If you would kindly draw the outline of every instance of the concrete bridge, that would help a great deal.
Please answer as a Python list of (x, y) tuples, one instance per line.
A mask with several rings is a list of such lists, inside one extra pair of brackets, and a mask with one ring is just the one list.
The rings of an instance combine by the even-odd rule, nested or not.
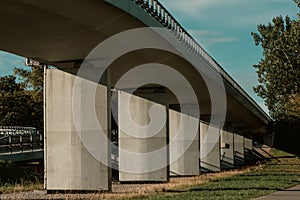
[[(266, 127), (271, 120), (268, 116), (199, 44), (194, 40), (165, 8), (156, 0), (78, 0), (74, 1), (2, 0), (0, 10), (2, 28), (0, 40), (0, 49), (9, 52), (35, 60), (42, 64), (54, 66), (58, 69), (45, 69), (45, 189), (50, 190), (109, 190), (111, 186), (111, 167), (118, 171), (120, 182), (129, 182), (168, 181), (170, 175), (197, 175), (204, 171), (218, 171), (242, 165), (251, 158), (252, 140), (258, 137), (263, 137), (267, 134)], [(111, 150), (115, 156), (111, 159)], [(134, 91), (134, 95), (129, 94)]]

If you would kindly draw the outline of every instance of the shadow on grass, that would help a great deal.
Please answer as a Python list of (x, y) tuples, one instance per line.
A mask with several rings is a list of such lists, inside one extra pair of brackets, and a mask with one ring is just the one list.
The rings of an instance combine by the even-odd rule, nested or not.
[[(278, 188), (260, 187), (248, 187), (250, 188), (245, 187), (241, 188), (233, 187), (229, 187), (225, 188), (197, 188), (186, 190), (166, 190), (163, 192), (170, 193), (177, 193), (194, 192), (200, 192), (204, 191), (208, 192), (217, 191), (236, 191), (253, 190), (266, 190), (275, 191), (273, 190), (279, 191), (283, 191), (283, 189), (282, 188)], [(291, 191), (290, 189), (289, 191)]]
[[(272, 166), (277, 165), (280, 166), (298, 166), (294, 164), (284, 163), (271, 163), (267, 165)], [(299, 169), (300, 169), (300, 168), (299, 167)]]
[(33, 183), (42, 182), (43, 180), (43, 175), (40, 171), (41, 166), (29, 165), (23, 165), (12, 163), (1, 161), (0, 162), (0, 184), (1, 186), (11, 184), (16, 184)]
[(287, 158), (296, 158), (299, 156), (295, 155), (287, 156), (289, 155), (285, 156), (274, 156), (270, 159), (274, 159)]
[[(285, 189), (281, 187), (248, 187), (242, 186), (244, 187), (228, 187), (220, 188), (222, 187), (212, 188), (206, 188), (208, 187), (200, 188), (194, 188), (186, 190), (166, 190), (163, 192), (170, 193), (178, 193), (195, 192), (201, 192), (206, 191), (204, 192), (221, 191), (239, 191), (252, 190), (256, 190), (273, 191), (285, 191)], [(292, 183), (300, 183), (300, 181), (292, 181)], [(290, 191), (300, 191), (300, 190), (287, 190)], [(226, 181), (228, 181), (227, 179)]]

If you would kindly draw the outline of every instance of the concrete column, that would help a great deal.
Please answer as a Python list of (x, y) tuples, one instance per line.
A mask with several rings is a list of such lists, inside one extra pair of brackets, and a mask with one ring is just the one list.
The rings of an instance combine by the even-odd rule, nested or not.
[[(167, 97), (165, 93), (142, 94), (142, 96), (147, 98), (147, 99), (137, 96), (131, 95), (125, 92), (119, 91), (118, 96), (118, 104), (119, 112), (118, 117), (119, 139), (119, 180), (122, 182), (135, 182), (140, 181), (144, 182), (159, 181), (165, 182), (169, 180), (168, 153), (169, 149), (166, 148), (168, 140), (167, 128), (168, 124), (166, 101), (167, 103)], [(163, 166), (157, 169), (156, 166)], [(160, 153), (155, 154), (156, 150)], [(156, 103), (161, 102), (162, 104)]]
[(244, 136), (238, 134), (234, 134), (234, 160), (235, 166), (240, 166), (244, 165)]
[(208, 172), (215, 172), (220, 171), (220, 130), (217, 128), (201, 122), (200, 125), (200, 163), (201, 171)]
[[(108, 160), (109, 154), (109, 144), (106, 140), (101, 141), (93, 140), (93, 138), (98, 138), (99, 131), (92, 126), (88, 122), (93, 120), (88, 118), (83, 119), (79, 119), (79, 123), (75, 125), (74, 118), (74, 112), (81, 114), (87, 112), (87, 102), (82, 100), (81, 105), (77, 108), (72, 108), (73, 94), (73, 88), (76, 76), (70, 74), (56, 69), (46, 70), (46, 81), (45, 126), (46, 142), (45, 140), (46, 190), (90, 190), (88, 191), (110, 190), (111, 180), (109, 167), (103, 164), (95, 158), (95, 154), (101, 155)], [(77, 77), (81, 82), (80, 87), (83, 93), (92, 88), (96, 88), (96, 95), (94, 112), (103, 129), (104, 134), (107, 134), (107, 87)], [(93, 153), (90, 152), (83, 143), (80, 137), (92, 141), (90, 145), (94, 145)], [(76, 96), (80, 100), (83, 96)], [(93, 117), (92, 113), (90, 116)]]
[(245, 150), (245, 162), (248, 163), (253, 161), (253, 146), (252, 139), (251, 139), (247, 137), (244, 138)]
[(230, 169), (234, 168), (234, 137), (233, 128), (228, 125), (226, 126), (226, 130), (222, 130), (221, 133), (221, 168), (224, 169)]
[[(199, 124), (199, 120), (191, 116), (173, 110), (169, 110), (169, 121), (170, 141), (172, 141), (170, 148), (170, 157), (176, 158), (180, 158), (174, 162), (170, 164), (170, 174), (175, 176), (180, 175), (180, 176), (199, 175), (200, 171), (199, 160), (200, 162), (199, 153), (199, 128), (196, 134), (195, 132), (195, 137), (192, 141), (188, 139), (184, 136), (188, 134), (193, 134), (190, 129), (189, 124), (193, 123)], [(181, 150), (186, 149), (182, 155)], [(176, 135), (178, 138), (175, 139)]]

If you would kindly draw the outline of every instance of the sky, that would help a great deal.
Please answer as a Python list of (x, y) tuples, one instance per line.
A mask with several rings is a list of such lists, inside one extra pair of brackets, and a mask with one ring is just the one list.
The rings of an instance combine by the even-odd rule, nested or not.
[[(288, 15), (293, 18), (297, 16), (298, 9), (295, 3), (291, 0), (159, 0), (171, 13), (179, 22), (201, 45), (234, 79), (267, 113), (267, 110), (262, 99), (257, 96), (253, 91), (252, 87), (258, 84), (255, 70), (253, 65), (258, 63), (262, 56), (262, 49), (254, 45), (253, 39), (250, 33), (257, 32), (257, 24), (266, 24), (271, 21), (273, 17), (280, 15), (284, 16)], [(0, 52), (0, 76), (8, 75), (13, 73), (13, 67), (23, 67), (25, 59), (5, 52)]]
[(200, 44), (233, 78), (266, 112), (268, 112), (263, 100), (254, 93), (252, 87), (258, 84), (256, 71), (253, 65), (258, 63), (263, 56), (261, 47), (256, 47), (250, 32), (257, 32), (257, 25), (270, 23), (273, 17), (281, 15), (284, 16), (288, 15), (295, 19), (299, 10), (296, 4), (291, 0), (159, 0), (171, 13), (179, 22)]

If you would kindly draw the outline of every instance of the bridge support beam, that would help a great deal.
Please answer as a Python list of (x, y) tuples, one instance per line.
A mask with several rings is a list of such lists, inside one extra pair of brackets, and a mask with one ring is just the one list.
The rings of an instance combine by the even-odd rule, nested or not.
[[(126, 92), (118, 91), (118, 117), (119, 139), (119, 180), (122, 182), (149, 182), (156, 181), (167, 182), (169, 179), (168, 155), (169, 149), (166, 148), (168, 141), (168, 130), (167, 97), (165, 93), (141, 94), (144, 98), (126, 93)], [(149, 109), (154, 106), (162, 112), (166, 112), (164, 117), (158, 112), (152, 112), (151, 114)], [(158, 122), (163, 122), (161, 127), (155, 131)], [(153, 120), (157, 122), (152, 125), (150, 124)], [(151, 154), (156, 151), (160, 152), (157, 154)], [(157, 165), (163, 167), (156, 168)], [(136, 155), (131, 157), (134, 153)]]
[(244, 165), (244, 146), (245, 148), (244, 141), (244, 136), (243, 136), (239, 134), (234, 134), (234, 162), (235, 166), (240, 166)]
[(215, 172), (220, 171), (220, 130), (217, 128), (209, 125), (205, 123), (200, 122), (200, 163), (201, 171), (206, 172)]
[[(180, 112), (169, 109), (169, 120), (170, 142), (171, 140), (170, 147), (170, 157), (176, 158), (180, 158), (174, 162), (170, 164), (170, 175), (178, 176), (182, 176), (199, 175), (200, 173), (200, 168), (199, 163), (200, 159), (199, 154), (200, 147), (199, 146), (199, 126), (196, 133), (191, 132), (196, 131), (188, 125), (190, 124), (200, 124), (198, 119)], [(195, 136), (193, 140), (187, 139), (188, 134), (191, 134), (191, 137)], [(182, 150), (184, 152), (182, 155)]]
[(46, 71), (46, 104), (45, 108), (46, 116), (45, 125), (46, 129), (45, 132), (46, 136), (45, 147), (45, 163), (46, 167), (45, 186), (48, 191), (54, 190), (57, 191), (63, 190), (82, 191), (89, 191), (110, 190), (111, 184), (110, 169), (95, 158), (94, 154), (110, 156), (109, 145), (107, 141), (100, 141), (95, 147), (92, 154), (84, 145), (81, 138), (85, 136), (85, 139), (97, 138), (99, 131), (89, 124), (90, 119), (83, 117), (80, 120), (79, 124), (75, 124), (74, 119), (74, 112), (78, 112), (82, 114), (87, 111), (87, 104), (83, 99), (84, 92), (96, 86), (95, 112), (103, 130), (107, 137), (108, 132), (107, 101), (107, 87), (80, 78), (80, 85), (83, 95), (74, 97), (81, 99), (79, 108), (72, 108), (72, 101), (74, 100), (73, 91), (76, 76), (70, 74), (56, 69), (50, 69)]
[(224, 169), (230, 169), (234, 168), (234, 138), (233, 127), (228, 124), (226, 125), (226, 129), (221, 131), (221, 168)]

